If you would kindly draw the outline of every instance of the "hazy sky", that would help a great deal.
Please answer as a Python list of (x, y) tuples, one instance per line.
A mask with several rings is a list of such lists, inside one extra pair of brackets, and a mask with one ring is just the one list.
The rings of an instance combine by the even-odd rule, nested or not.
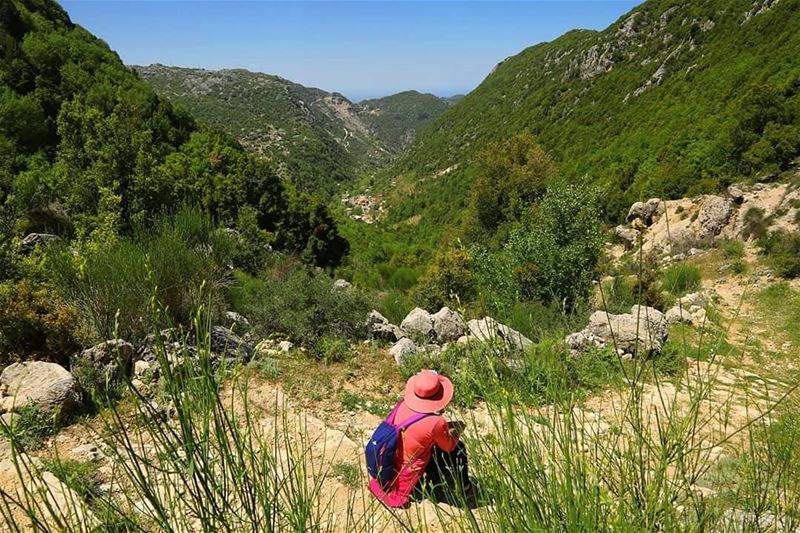
[(451, 1), (439, 2), (363, 2), (171, 1), (61, 0), (73, 20), (106, 41), (129, 64), (162, 64), (213, 69), (237, 67), (279, 75), (302, 84), (340, 92), (353, 99), (386, 95), (411, 88), (444, 96), (467, 92), (477, 85), (497, 62), (533, 44), (550, 40), (573, 28), (603, 29), (638, 3), (626, 0), (498, 2)]

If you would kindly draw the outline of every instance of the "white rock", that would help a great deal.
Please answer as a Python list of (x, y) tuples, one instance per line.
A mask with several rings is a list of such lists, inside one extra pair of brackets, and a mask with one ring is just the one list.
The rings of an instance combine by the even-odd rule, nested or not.
[(520, 350), (526, 350), (532, 346), (532, 341), (517, 331), (509, 327), (498, 322), (489, 316), (479, 320), (471, 320), (468, 324), (469, 329), (473, 337), (482, 342), (490, 342), (498, 340), (502, 341), (507, 347)]
[(427, 339), (431, 339), (435, 336), (434, 329), (434, 324), (432, 316), (427, 311), (420, 308), (415, 308), (405, 317), (400, 326), (403, 331), (412, 336)]
[(447, 307), (444, 307), (432, 316), (434, 330), (437, 341), (441, 343), (453, 341), (458, 339), (468, 331), (468, 327), (461, 315)]
[(410, 338), (403, 338), (396, 342), (389, 351), (398, 365), (402, 365), (407, 357), (416, 354), (419, 350), (416, 344)]

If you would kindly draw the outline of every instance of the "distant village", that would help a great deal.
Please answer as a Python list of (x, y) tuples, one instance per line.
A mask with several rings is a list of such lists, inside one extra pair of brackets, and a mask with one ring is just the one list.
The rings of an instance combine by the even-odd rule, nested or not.
[(372, 225), (380, 216), (384, 211), (384, 200), (382, 195), (371, 195), (371, 189), (367, 188), (363, 194), (352, 196), (347, 192), (342, 195), (341, 202), (345, 207), (345, 212), (352, 218)]

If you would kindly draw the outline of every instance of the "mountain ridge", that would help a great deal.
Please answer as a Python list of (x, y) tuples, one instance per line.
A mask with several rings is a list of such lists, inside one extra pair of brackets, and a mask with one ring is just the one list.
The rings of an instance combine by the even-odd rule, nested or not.
[(349, 182), (384, 165), (409, 143), (418, 129), (443, 112), (450, 104), (437, 96), (411, 91), (355, 103), (340, 93), (304, 86), (280, 76), (238, 68), (214, 70), (153, 64), (146, 66), (130, 66), (161, 95), (184, 106), (203, 121), (235, 137), (249, 150), (275, 162), (280, 173), (305, 190), (331, 192), (337, 183)]

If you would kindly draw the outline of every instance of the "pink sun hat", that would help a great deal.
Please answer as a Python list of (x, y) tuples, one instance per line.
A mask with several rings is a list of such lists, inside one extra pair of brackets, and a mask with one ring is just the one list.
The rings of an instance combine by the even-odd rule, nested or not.
[(414, 411), (421, 413), (432, 413), (440, 410), (449, 404), (453, 396), (453, 386), (451, 381), (446, 377), (431, 370), (424, 369), (407, 380), (404, 399), (406, 405)]

